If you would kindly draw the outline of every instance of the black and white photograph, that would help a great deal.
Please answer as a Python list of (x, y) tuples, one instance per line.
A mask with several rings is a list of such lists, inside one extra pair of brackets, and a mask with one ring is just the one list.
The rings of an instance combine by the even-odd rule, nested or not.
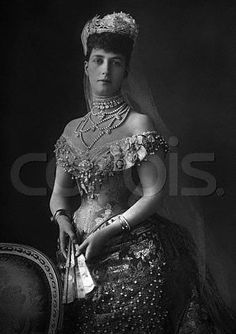
[(236, 334), (236, 175), (236, 143), (235, 139), (236, 119), (236, 29), (235, 25), (236, 3), (228, 1), (101, 0), (97, 1), (53, 0), (32, 1), (28, 0), (4, 1), (1, 6), (2, 18), (3, 84), (1, 121), (3, 138), (2, 153), (3, 180), (2, 185), (2, 216), (0, 228), (0, 334), (130, 334)]

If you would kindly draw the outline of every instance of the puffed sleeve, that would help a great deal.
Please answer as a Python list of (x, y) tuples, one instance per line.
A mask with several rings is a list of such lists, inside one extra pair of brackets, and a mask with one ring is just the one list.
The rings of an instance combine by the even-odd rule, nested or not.
[(56, 164), (61, 167), (67, 172), (72, 173), (74, 169), (73, 166), (73, 154), (71, 151), (71, 149), (67, 142), (66, 138), (62, 135), (61, 135), (55, 144), (55, 151), (54, 149), (56, 160)]

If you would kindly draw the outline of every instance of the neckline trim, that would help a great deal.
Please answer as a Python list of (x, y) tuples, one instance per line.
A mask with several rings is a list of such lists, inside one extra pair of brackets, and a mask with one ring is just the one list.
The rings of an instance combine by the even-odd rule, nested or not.
[(130, 136), (122, 137), (124, 138), (114, 140), (106, 143), (99, 147), (95, 147), (88, 151), (76, 147), (70, 139), (70, 137), (66, 136), (63, 134), (60, 136), (64, 138), (69, 145), (71, 147), (76, 151), (81, 153), (79, 154), (89, 155), (90, 152), (95, 152), (94, 156), (102, 149), (104, 149), (104, 147), (109, 148), (111, 147), (111, 145), (117, 144), (122, 141), (127, 139), (131, 139), (135, 137), (140, 136), (151, 134), (153, 133), (162, 136), (155, 130), (151, 130), (149, 131), (145, 131), (141, 133), (134, 134)]

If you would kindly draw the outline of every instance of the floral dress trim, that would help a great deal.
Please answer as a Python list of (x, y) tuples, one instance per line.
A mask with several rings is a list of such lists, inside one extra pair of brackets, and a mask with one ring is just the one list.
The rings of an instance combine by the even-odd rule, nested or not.
[(85, 151), (81, 151), (79, 155), (76, 150), (63, 135), (58, 139), (55, 145), (55, 151), (57, 165), (63, 167), (63, 170), (71, 174), (73, 178), (77, 180), (78, 186), (81, 194), (85, 193), (89, 196), (93, 198), (95, 194), (96, 187), (108, 176), (113, 176), (115, 172), (120, 172), (139, 164), (143, 161), (147, 160), (149, 155), (152, 155), (161, 150), (166, 155), (170, 148), (164, 138), (155, 131), (149, 131), (121, 139), (106, 145), (107, 150), (96, 158), (89, 158)]

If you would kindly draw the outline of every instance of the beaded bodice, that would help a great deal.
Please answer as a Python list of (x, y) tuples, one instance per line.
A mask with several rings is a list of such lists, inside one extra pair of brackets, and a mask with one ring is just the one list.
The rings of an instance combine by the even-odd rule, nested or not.
[(71, 174), (72, 178), (76, 179), (81, 195), (86, 195), (92, 198), (96, 195), (96, 191), (108, 177), (114, 176), (117, 172), (121, 172), (141, 163), (143, 160), (147, 160), (148, 156), (155, 153), (159, 150), (163, 150), (166, 154), (168, 150), (168, 145), (162, 136), (153, 131), (149, 132), (145, 132), (141, 134), (128, 137), (122, 139), (108, 144), (96, 150), (92, 157), (87, 152), (74, 147), (69, 138), (62, 135), (55, 144), (55, 149), (57, 164), (63, 167), (65, 171)]
[[(127, 208), (132, 188), (134, 183), (130, 172), (134, 166), (141, 164), (141, 162), (147, 160), (149, 156), (156, 153), (160, 150), (166, 154), (168, 151), (168, 145), (162, 136), (155, 131), (149, 131), (141, 134), (130, 136), (104, 145), (96, 148), (90, 151), (84, 151), (74, 146), (71, 138), (63, 134), (57, 141), (55, 146), (55, 150), (57, 165), (61, 166), (67, 172), (75, 179), (82, 199), (80, 207), (78, 211), (80, 223), (84, 220), (89, 221), (93, 220), (100, 215), (95, 213), (102, 212), (103, 218), (116, 213)], [(91, 229), (87, 226), (87, 230)], [(81, 225), (88, 225), (86, 223)]]

